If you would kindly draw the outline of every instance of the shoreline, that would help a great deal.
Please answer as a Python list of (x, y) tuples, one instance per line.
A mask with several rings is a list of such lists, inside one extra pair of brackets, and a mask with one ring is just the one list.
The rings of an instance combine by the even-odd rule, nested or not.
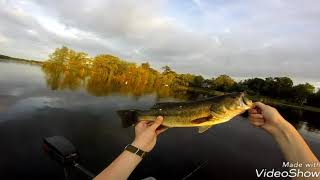
[(15, 58), (9, 57), (11, 58), (1, 58), (0, 56), (0, 62), (7, 62), (11, 63), (9, 62), (16, 63), (24, 64), (37, 65), (41, 65), (44, 63), (40, 61), (30, 60)]
[[(254, 96), (248, 95), (248, 97), (254, 101), (260, 101), (269, 105), (275, 106), (279, 106), (283, 107), (296, 109), (298, 110), (302, 110), (320, 113), (320, 108), (311, 106), (300, 106), (296, 104), (288, 102), (285, 102), (285, 100), (275, 99), (267, 97), (259, 96)], [(188, 87), (187, 90), (191, 92), (199, 93), (203, 93), (208, 95), (217, 96), (225, 94), (227, 92), (224, 92), (213, 90), (203, 88), (193, 87)]]
[[(248, 95), (250, 96), (248, 97), (254, 101), (260, 101), (270, 105), (291, 108), (299, 110), (303, 110), (307, 111), (316, 112), (320, 113), (320, 108), (311, 106), (301, 106), (294, 103), (288, 102), (284, 100), (280, 99), (275, 99), (263, 96), (254, 96)], [(7, 58), (1, 57), (0, 58), (0, 62), (16, 63), (34, 65), (40, 66), (44, 63), (40, 61), (22, 59), (18, 58), (6, 57)], [(201, 93), (206, 94), (212, 96), (217, 96), (225, 94), (227, 92), (223, 92), (209, 89), (205, 88), (195, 87), (184, 87), (182, 88), (190, 92)]]

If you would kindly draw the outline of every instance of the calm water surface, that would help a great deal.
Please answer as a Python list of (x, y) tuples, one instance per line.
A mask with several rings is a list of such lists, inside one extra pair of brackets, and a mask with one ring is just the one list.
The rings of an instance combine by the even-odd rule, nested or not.
[[(170, 97), (161, 97), (156, 93), (150, 93), (133, 96), (129, 93), (111, 91), (107, 95), (98, 97), (90, 94), (85, 88), (77, 88), (76, 92), (69, 89), (51, 90), (48, 79), (40, 67), (34, 66), (10, 63), (0, 63), (0, 150), (1, 154), (0, 163), (0, 179), (64, 179), (62, 168), (44, 154), (41, 148), (42, 137), (61, 135), (67, 137), (79, 150), (85, 166), (96, 174), (103, 169), (123, 150), (124, 146), (131, 142), (134, 137), (133, 127), (125, 129), (121, 127), (121, 122), (116, 114), (116, 110), (131, 108), (148, 108), (158, 101), (182, 100)], [(150, 176), (160, 179), (182, 179), (195, 169), (202, 164), (206, 164), (187, 179), (256, 179), (255, 169), (280, 169), (284, 160), (277, 146), (270, 136), (263, 131), (252, 127), (244, 117), (237, 117), (230, 122), (215, 126), (205, 133), (198, 134), (196, 128), (178, 128), (170, 129), (159, 138), (156, 148), (145, 158), (129, 179), (141, 179)], [(320, 158), (320, 115), (316, 113), (293, 111), (286, 109), (279, 110), (297, 127), (315, 154)], [(80, 176), (76, 179), (86, 179)], [(73, 172), (76, 177), (77, 172)]]

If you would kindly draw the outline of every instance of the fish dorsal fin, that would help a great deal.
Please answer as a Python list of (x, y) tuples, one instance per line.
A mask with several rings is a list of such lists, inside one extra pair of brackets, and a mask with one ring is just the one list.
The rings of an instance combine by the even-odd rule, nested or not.
[(185, 102), (159, 102), (161, 103), (157, 103), (152, 106), (151, 109), (156, 109), (165, 107), (178, 106), (182, 106), (186, 104)]
[(202, 133), (206, 131), (213, 126), (211, 125), (207, 126), (199, 126), (198, 129), (198, 133)]

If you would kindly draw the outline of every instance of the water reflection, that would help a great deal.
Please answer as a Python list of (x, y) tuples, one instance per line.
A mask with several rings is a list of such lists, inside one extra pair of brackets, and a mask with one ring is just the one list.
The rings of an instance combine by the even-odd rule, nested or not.
[[(198, 99), (207, 97), (207, 95), (191, 93), (179, 86), (174, 86), (171, 80), (155, 71), (146, 64), (142, 64), (139, 68), (133, 64), (120, 64), (123, 63), (114, 57), (103, 55), (95, 57), (94, 61), (90, 61), (84, 57), (75, 62), (71, 60), (63, 63), (57, 60), (45, 63), (42, 67), (48, 88), (55, 90), (60, 90), (67, 89), (74, 90), (85, 89), (90, 94), (96, 96), (108, 96), (112, 94), (131, 95), (137, 97), (147, 94), (156, 93), (158, 99), (160, 98), (171, 97), (182, 100)], [(304, 128), (308, 131), (316, 132), (320, 132), (320, 128), (319, 113), (309, 112), (281, 107), (277, 107), (282, 114), (298, 129)]]
[(80, 56), (77, 61), (69, 60), (65, 62), (61, 62), (60, 60), (48, 61), (42, 67), (48, 88), (55, 90), (61, 90), (65, 89), (76, 90), (84, 88), (89, 94), (96, 96), (107, 96), (116, 93), (124, 95), (128, 95), (139, 96), (152, 93), (157, 93), (158, 98), (171, 97), (187, 100), (188, 98), (187, 90), (179, 86), (175, 86), (172, 82), (172, 78), (169, 74), (163, 75), (154, 70), (146, 63), (138, 67), (134, 64), (123, 62), (108, 55), (102, 55), (96, 57), (93, 62)]
[[(125, 145), (134, 138), (134, 128), (121, 129), (121, 122), (115, 112), (120, 109), (127, 109), (132, 108), (145, 109), (151, 107), (160, 97), (175, 97), (181, 99), (190, 99), (205, 98), (207, 95), (191, 94), (177, 88), (170, 81), (170, 75), (148, 74), (140, 67), (134, 67), (132, 73), (145, 72), (145, 74), (138, 77), (130, 76), (128, 68), (123, 74), (111, 69), (107, 71), (97, 65), (96, 71), (91, 73), (92, 63), (87, 70), (85, 65), (80, 66), (70, 64), (71, 67), (65, 67), (67, 62), (59, 63), (55, 65), (41, 68), (44, 73), (37, 67), (24, 66), (9, 64), (0, 64), (0, 112), (0, 153), (4, 155), (0, 162), (0, 179), (63, 179), (63, 173), (61, 168), (45, 156), (41, 149), (41, 138), (46, 136), (61, 135), (71, 140), (78, 148), (86, 166), (94, 172), (98, 173), (120, 153)], [(160, 137), (157, 146), (154, 150), (133, 173), (130, 179), (141, 179), (151, 176), (161, 179), (182, 179), (204, 161), (208, 161), (208, 165), (197, 172), (189, 179), (243, 179), (256, 179), (255, 168), (279, 169), (284, 159), (275, 142), (267, 133), (251, 126), (246, 118), (238, 117), (228, 123), (217, 125), (204, 134), (199, 135), (194, 128), (178, 128), (170, 129)], [(282, 113), (298, 127), (314, 152), (319, 157), (320, 148), (319, 139), (319, 123), (320, 115), (315, 113), (292, 111), (279, 108)], [(161, 83), (169, 84), (161, 89)]]
[(320, 113), (295, 109), (286, 108), (279, 106), (275, 108), (277, 108), (285, 118), (299, 130), (303, 130), (320, 133)]

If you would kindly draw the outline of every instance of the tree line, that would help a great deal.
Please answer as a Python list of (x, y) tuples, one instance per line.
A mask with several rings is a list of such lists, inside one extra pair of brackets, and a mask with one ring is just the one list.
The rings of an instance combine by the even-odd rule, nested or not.
[(228, 76), (223, 75), (215, 79), (211, 80), (214, 89), (228, 92), (237, 91), (244, 91), (251, 95), (258, 96), (262, 96), (277, 99), (283, 100), (300, 105), (307, 105), (320, 107), (320, 89), (315, 94), (315, 87), (308, 83), (294, 85), (292, 80), (288, 77), (270, 77), (262, 79), (263, 78), (252, 78), (240, 81), (241, 82), (236, 82)]
[(42, 69), (45, 74), (47, 85), (51, 90), (58, 90), (69, 89), (74, 90), (84, 88), (89, 93), (96, 96), (105, 96), (113, 93), (130, 94), (134, 96), (140, 96), (145, 94), (157, 92), (158, 97), (173, 97), (185, 99), (187, 92), (185, 86), (181, 86), (178, 82), (177, 74), (169, 69), (160, 72), (150, 67), (149, 63), (143, 63), (139, 65), (121, 59), (112, 55), (106, 54), (98, 55), (93, 58), (82, 52), (77, 52), (66, 47), (57, 48), (53, 53), (49, 55), (49, 59), (42, 64)]
[(307, 83), (303, 84), (294, 85), (291, 79), (287, 77), (271, 77), (263, 79), (259, 78), (254, 78), (248, 79), (238, 82), (226, 75), (221, 75), (215, 78), (205, 79), (200, 75), (188, 74), (180, 74), (175, 72), (168, 66), (164, 66), (160, 72), (152, 68), (148, 62), (139, 65), (121, 59), (115, 56), (107, 54), (98, 55), (92, 58), (83, 52), (77, 52), (66, 47), (62, 47), (56, 49), (53, 53), (49, 55), (49, 59), (43, 63), (42, 68), (45, 73), (48, 86), (52, 89), (77, 89), (83, 87), (90, 93), (94, 95), (101, 96), (116, 92), (131, 93), (138, 96), (142, 94), (156, 92), (160, 97), (177, 96), (185, 96), (188, 89), (194, 87), (209, 90), (213, 90), (225, 92), (244, 91), (251, 95), (258, 96), (263, 96), (272, 98), (281, 99), (301, 105), (305, 104), (320, 107), (320, 92), (314, 93), (315, 87)]

